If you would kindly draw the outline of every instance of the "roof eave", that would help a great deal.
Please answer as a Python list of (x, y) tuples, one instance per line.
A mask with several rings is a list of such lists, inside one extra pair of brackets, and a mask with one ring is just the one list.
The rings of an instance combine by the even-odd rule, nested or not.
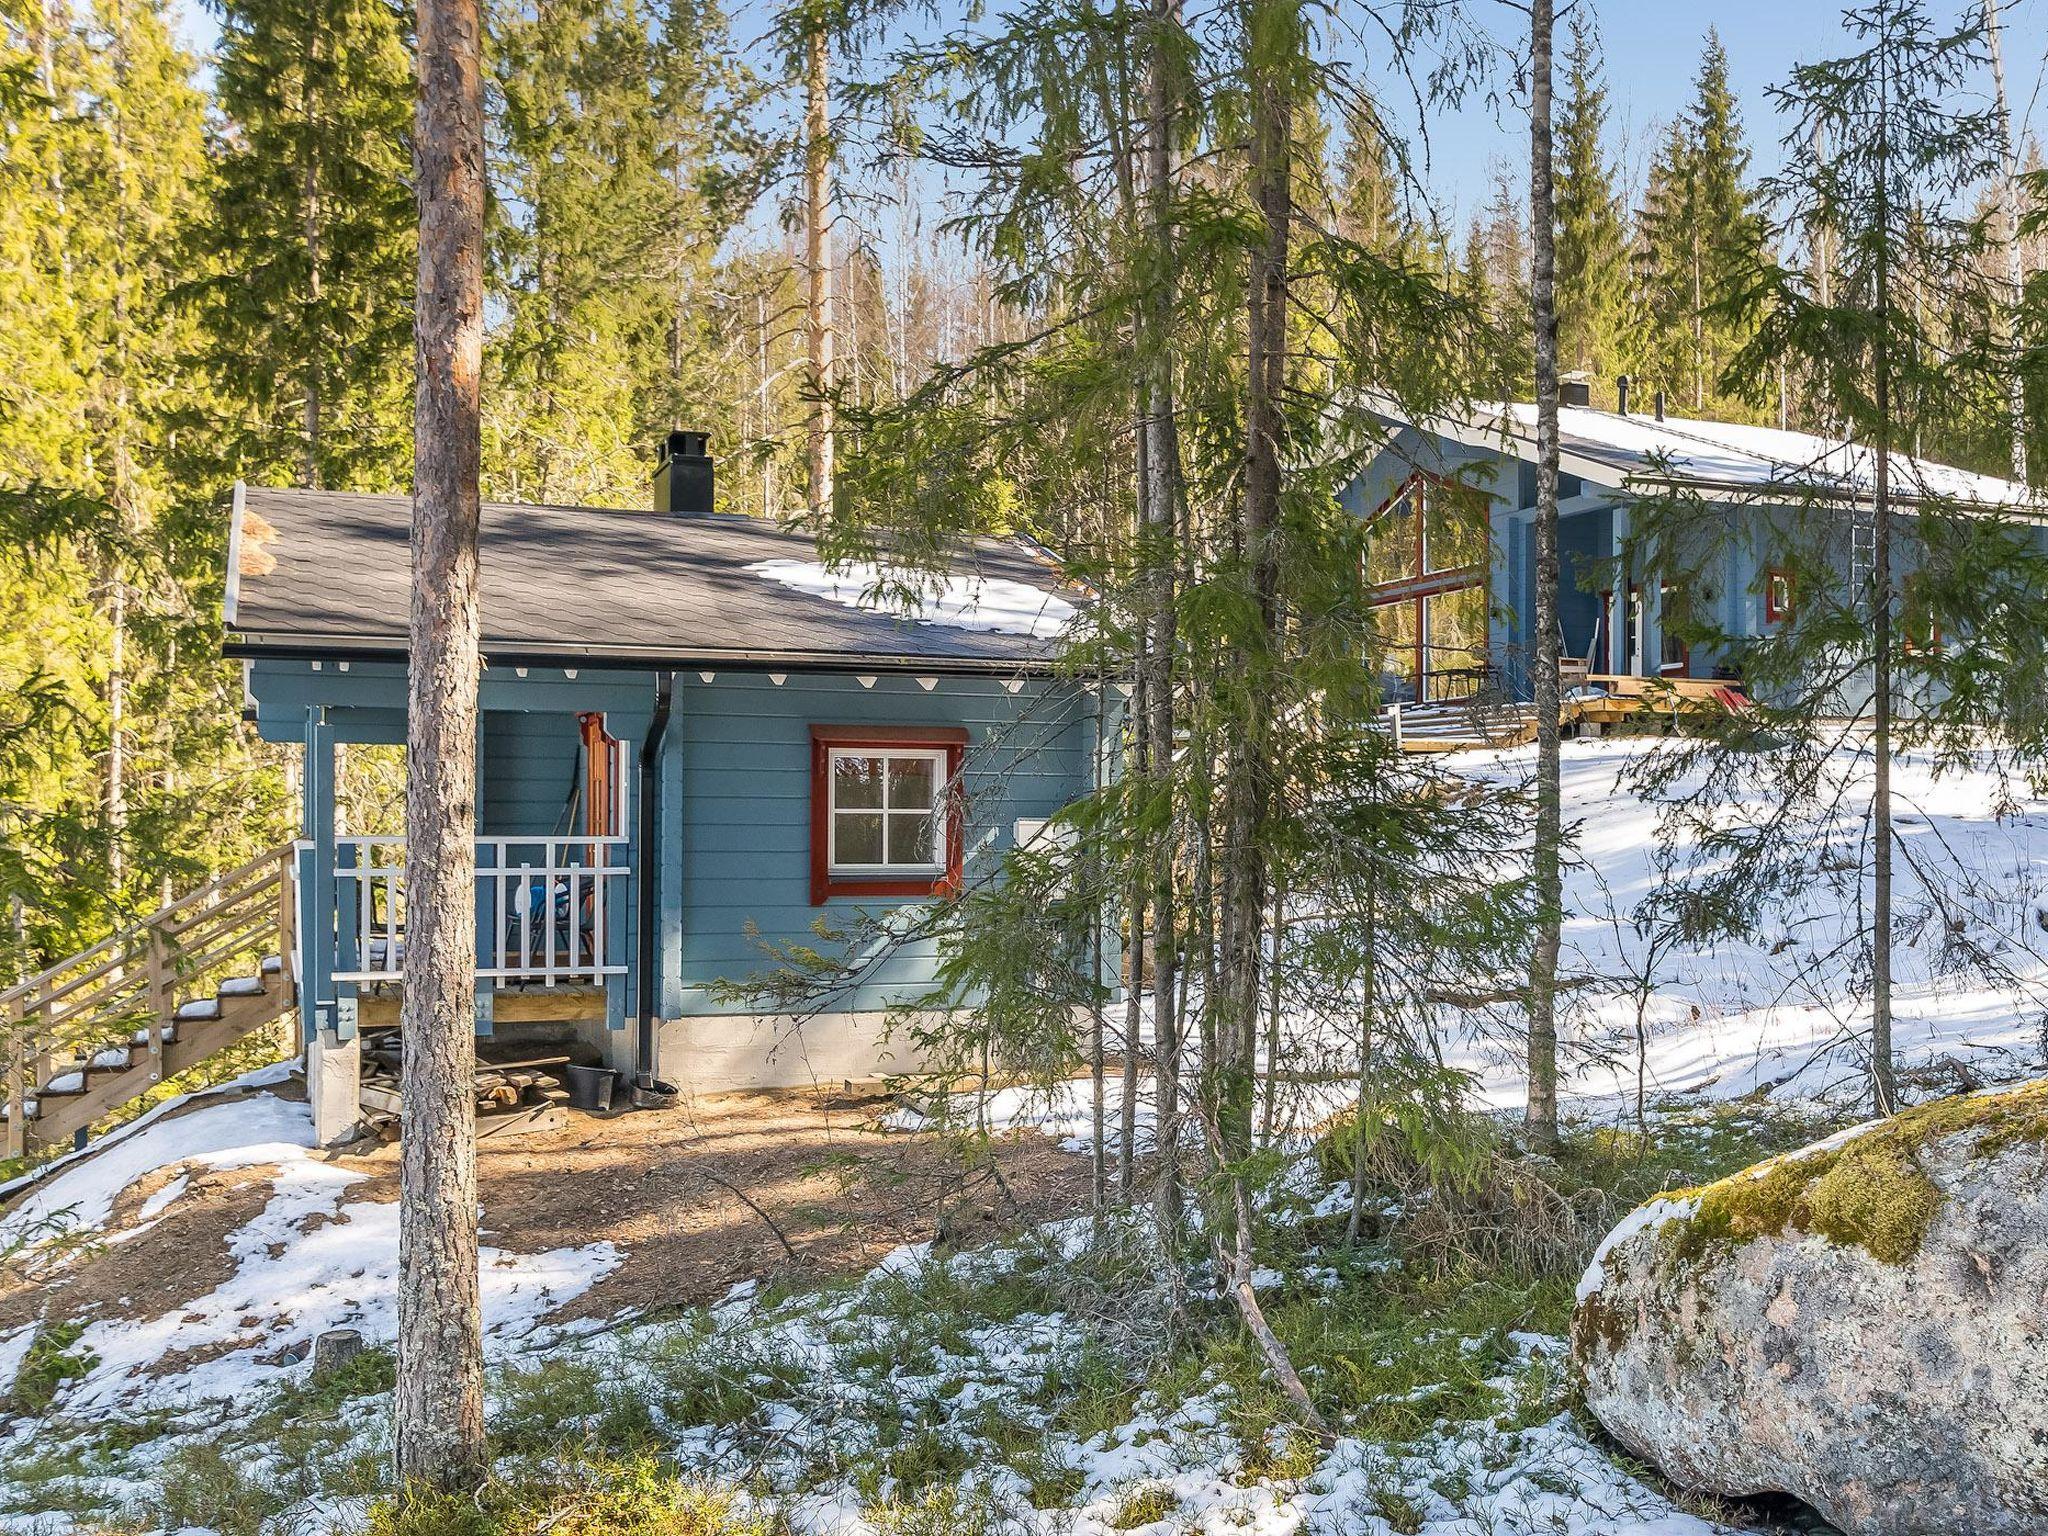
[[(484, 642), (482, 654), (488, 665), (631, 671), (705, 669), (768, 672), (772, 671), (994, 676), (1055, 675), (1059, 664), (1051, 657), (913, 656), (887, 653), (799, 652), (752, 649), (702, 648), (675, 650), (652, 647), (574, 646), (532, 646)], [(237, 629), (229, 631), (223, 643), (224, 656), (241, 659), (382, 661), (404, 665), (409, 657), (405, 639), (387, 636), (283, 634)]]

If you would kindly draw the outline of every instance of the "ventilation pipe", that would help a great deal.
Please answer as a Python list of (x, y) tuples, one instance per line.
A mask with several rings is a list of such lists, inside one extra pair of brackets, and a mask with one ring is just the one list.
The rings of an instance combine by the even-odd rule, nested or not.
[(1617, 377), (1617, 406), (1618, 414), (1625, 416), (1629, 413), (1631, 378), (1627, 373)]

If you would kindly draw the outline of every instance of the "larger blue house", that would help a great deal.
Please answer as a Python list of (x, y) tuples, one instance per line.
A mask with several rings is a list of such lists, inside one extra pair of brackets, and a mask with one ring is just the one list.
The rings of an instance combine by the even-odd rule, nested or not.
[[(1590, 408), (1584, 382), (1566, 381), (1560, 419), (1560, 646), (1569, 674), (1673, 679), (1739, 676), (1741, 642), (1790, 619), (1796, 601), (1791, 575), (1776, 564), (1789, 538), (1826, 541), (1825, 557), (1847, 574), (1869, 551), (1874, 454), (1858, 445), (1796, 431), (1667, 416), (1660, 396), (1649, 412)], [(1354, 513), (1377, 521), (1366, 573), (1386, 643), (1384, 684), (1389, 702), (1430, 704), (1462, 698), (1490, 682), (1514, 699), (1528, 698), (1528, 660), (1534, 645), (1535, 407), (1514, 402), (1420, 423), (1377, 401), (1367, 413), (1376, 446), (1342, 500)], [(1715, 525), (1711, 560), (1682, 595), (1627, 569), (1632, 517), (1644, 496), (1681, 497)], [(2037, 522), (2041, 506), (2017, 483), (1894, 454), (1892, 482), (1902, 512), (1927, 497)], [(1676, 599), (1732, 642), (1711, 654), (1692, 650), (1663, 620)], [(1899, 547), (1900, 570), (1911, 569), (1910, 531)]]
[[(1022, 545), (985, 542), (965, 551), (953, 575), (905, 614), (875, 599), (875, 572), (826, 570), (807, 536), (771, 522), (712, 512), (710, 462), (700, 435), (672, 434), (656, 479), (658, 511), (487, 504), (481, 528), (483, 682), (476, 809), (479, 1031), (532, 1039), (697, 1090), (870, 1078), (908, 1063), (883, 1033), (888, 1010), (929, 987), (935, 957), (929, 944), (883, 944), (831, 992), (784, 1014), (745, 989), (776, 943), (816, 943), (815, 922), (927, 900), (993, 869), (1005, 849), (1097, 782), (1097, 700), (1051, 665), (1056, 634), (1075, 611), (1048, 564)], [(249, 706), (263, 739), (302, 748), (304, 824), (299, 856), (300, 1008), (322, 1133), (353, 1121), (358, 1026), (394, 1017), (405, 971), (403, 839), (347, 823), (336, 807), (337, 756), (355, 744), (405, 741), (409, 500), (401, 497), (248, 488), (235, 495), (227, 650), (244, 661)]]

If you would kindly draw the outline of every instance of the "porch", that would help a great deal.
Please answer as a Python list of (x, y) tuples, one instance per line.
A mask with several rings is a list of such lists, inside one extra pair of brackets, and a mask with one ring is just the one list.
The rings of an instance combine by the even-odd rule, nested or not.
[[(476, 1027), (479, 1035), (539, 1040), (583, 1058), (629, 1066), (625, 1028), (634, 1006), (639, 744), (650, 722), (649, 695), (613, 674), (586, 678), (522, 668), (485, 681), (478, 730), (473, 896), (476, 927)], [(397, 1026), (408, 963), (408, 897), (402, 807), (404, 718), (402, 669), (368, 666), (325, 668), (313, 665), (268, 670), (257, 698), (266, 736), (283, 737), (270, 718), (291, 711), (302, 694), (330, 701), (300, 705), (302, 829), (296, 848), (301, 1031), (310, 1048), (353, 1047), (359, 1031)], [(381, 774), (381, 795), (364, 789)]]

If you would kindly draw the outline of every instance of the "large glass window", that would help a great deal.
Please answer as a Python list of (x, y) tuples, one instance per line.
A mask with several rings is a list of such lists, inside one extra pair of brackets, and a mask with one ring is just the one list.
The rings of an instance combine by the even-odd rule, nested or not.
[(1489, 546), (1485, 496), (1477, 491), (1418, 475), (1372, 520), (1363, 567), (1381, 645), (1383, 685), (1388, 702), (1429, 701), (1461, 697), (1472, 692), (1483, 678), (1487, 655), (1488, 606), (1486, 580)]

